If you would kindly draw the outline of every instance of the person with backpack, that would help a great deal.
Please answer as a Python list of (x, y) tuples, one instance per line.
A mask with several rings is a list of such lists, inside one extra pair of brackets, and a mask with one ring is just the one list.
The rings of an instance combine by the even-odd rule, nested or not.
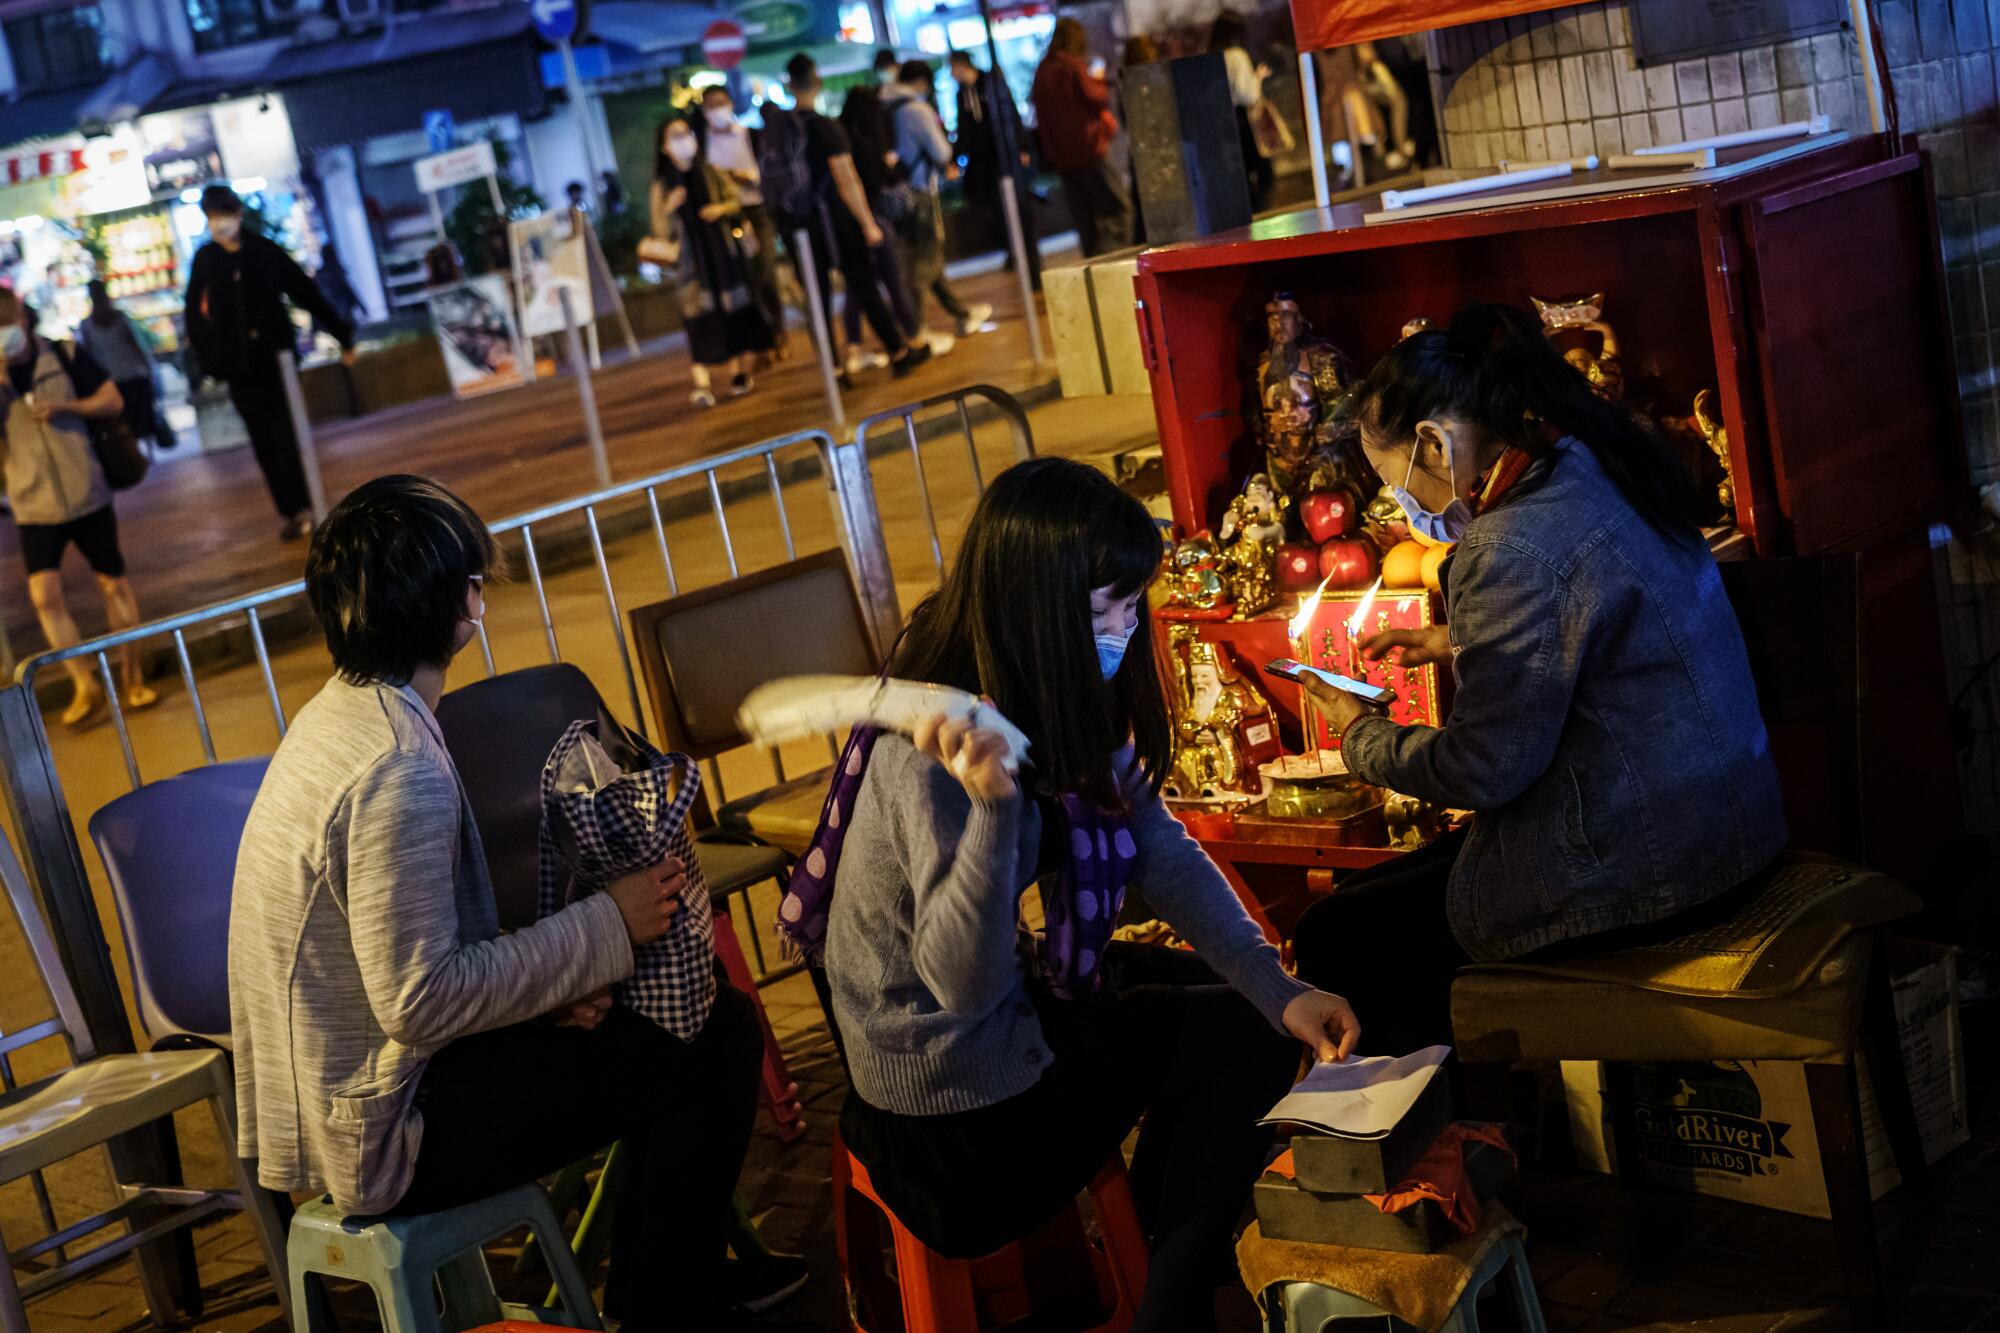
[(831, 309), (831, 261), (837, 260), (851, 295), (859, 295), (865, 318), (891, 356), (892, 372), (900, 379), (931, 358), (931, 347), (906, 340), (871, 276), (870, 247), (884, 243), (883, 231), (871, 212), (856, 169), (852, 148), (842, 127), (813, 108), (823, 89), (815, 60), (801, 51), (787, 63), (787, 86), (797, 109), (765, 108), (766, 130), (759, 157), (767, 202), (775, 208), (789, 238), (804, 229), (814, 249), (816, 274), (823, 309)]
[[(871, 213), (883, 235), (883, 243), (869, 247), (869, 255), (875, 280), (906, 339), (924, 341), (935, 355), (942, 355), (952, 348), (951, 337), (924, 337), (901, 263), (896, 224), (908, 211), (897, 211), (897, 201), (907, 201), (910, 191), (893, 149), (893, 138), (885, 130), (882, 93), (874, 85), (861, 85), (847, 91), (837, 122), (848, 135), (856, 171)], [(843, 323), (848, 343), (846, 371), (849, 378), (863, 369), (878, 368), (886, 363), (886, 356), (863, 352), (860, 343), (861, 308), (851, 295), (843, 304)]]
[(968, 337), (979, 330), (994, 312), (991, 304), (966, 305), (951, 286), (945, 274), (945, 231), (940, 193), (942, 182), (959, 179), (956, 157), (934, 105), (934, 71), (925, 60), (905, 61), (884, 99), (884, 122), (891, 135), (891, 145), (912, 190), (914, 214), (897, 230), (911, 301), (921, 327), (926, 291), (955, 323), (958, 337)]
[[(125, 405), (117, 385), (88, 352), (44, 339), (35, 332), (37, 314), (14, 291), (0, 287), (0, 355), (7, 371), (0, 383), (0, 471), (4, 471), (6, 495), (16, 521), (30, 599), (50, 649), (73, 646), (82, 636), (66, 602), (60, 566), (68, 546), (75, 543), (96, 575), (109, 627), (114, 631), (139, 625), (139, 611), (120, 547), (111, 491), (91, 438), (89, 421), (119, 417)], [(106, 698), (85, 659), (65, 662), (75, 692), (61, 719), (69, 727), (79, 727), (100, 713)], [(157, 694), (143, 682), (141, 663), (127, 650), (119, 652), (125, 707), (139, 710), (157, 703)]]

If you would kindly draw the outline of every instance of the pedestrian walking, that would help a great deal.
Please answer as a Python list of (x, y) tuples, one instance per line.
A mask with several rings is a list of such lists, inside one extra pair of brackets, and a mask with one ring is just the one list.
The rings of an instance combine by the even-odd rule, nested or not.
[(864, 194), (851, 145), (841, 126), (814, 108), (824, 89), (815, 60), (800, 52), (787, 63), (787, 85), (797, 110), (767, 109), (766, 143), (760, 151), (760, 163), (784, 162), (796, 153), (807, 169), (794, 203), (780, 211), (788, 233), (803, 228), (813, 242), (822, 308), (831, 309), (831, 256), (837, 257), (851, 298), (859, 294), (863, 315), (891, 357), (892, 372), (900, 378), (932, 357), (930, 346), (906, 340), (874, 280), (870, 248), (883, 245), (885, 238)]
[(173, 448), (176, 442), (173, 431), (158, 420), (156, 404), (154, 362), (149, 343), (130, 318), (113, 303), (103, 280), (93, 280), (87, 285), (92, 304), (90, 314), (77, 326), (76, 343), (116, 384), (123, 402), (122, 414), (135, 440), (152, 439), (158, 448)]
[(749, 261), (753, 295), (770, 328), (775, 353), (782, 358), (786, 345), (785, 310), (778, 283), (778, 234), (763, 195), (755, 146), (749, 130), (738, 120), (728, 89), (714, 84), (702, 93), (702, 119), (696, 130), (706, 160), (729, 180), (738, 192), (744, 223), (757, 242)]
[[(1000, 182), (1010, 174), (1017, 181), (1017, 202), (1023, 211), (1023, 225), (1027, 227), (1029, 195), (1022, 184), (1021, 174), (1030, 164), (1026, 133), (1012, 94), (1000, 69), (981, 70), (967, 51), (959, 50), (950, 53), (951, 76), (957, 86), (954, 146), (964, 164), (961, 188), (970, 215), (997, 221), (1004, 217)], [(1026, 237), (1031, 263), (1038, 257), (1032, 229)], [(1003, 223), (999, 234), (1004, 248), (1006, 235)]]
[(304, 310), (342, 345), (344, 363), (353, 364), (353, 325), (345, 313), (335, 308), (293, 258), (275, 241), (243, 227), (243, 201), (226, 185), (213, 185), (202, 191), (201, 204), (211, 235), (194, 257), (185, 303), (185, 327), (203, 372), (227, 383), (232, 401), (242, 418), (274, 504), (285, 521), (279, 535), (286, 541), (300, 540), (312, 531), (311, 502), (277, 359), (281, 351), (295, 351), (295, 335), (286, 302)]
[[(874, 280), (906, 341), (922, 341), (938, 356), (951, 350), (951, 337), (923, 338), (918, 313), (905, 278), (895, 222), (903, 216), (893, 211), (886, 197), (892, 189), (907, 204), (907, 180), (901, 169), (884, 118), (882, 94), (876, 86), (862, 85), (848, 90), (837, 121), (849, 139), (856, 171), (869, 209), (884, 239), (869, 248), (868, 256)], [(887, 364), (885, 356), (863, 350), (860, 334), (862, 311), (850, 292), (841, 312), (847, 341), (846, 377)]]
[(745, 223), (740, 195), (729, 177), (705, 158), (692, 124), (672, 117), (661, 125), (652, 195), (653, 238), (665, 246), (668, 262), (675, 270), (679, 311), (689, 339), (693, 386), (689, 401), (702, 408), (715, 406), (711, 375), (718, 370), (729, 375), (731, 395), (740, 397), (753, 389), (753, 357), (772, 348), (771, 328), (752, 293), (751, 258), (757, 247), (756, 235)]
[(945, 273), (946, 234), (940, 192), (943, 182), (959, 179), (959, 167), (934, 104), (934, 71), (925, 60), (906, 61), (884, 99), (885, 122), (893, 131), (892, 146), (911, 189), (913, 211), (898, 229), (901, 265), (920, 328), (924, 323), (923, 302), (927, 292), (955, 324), (957, 336), (963, 339), (978, 331), (994, 313), (991, 304), (967, 305), (953, 289)]
[[(0, 470), (17, 527), (30, 599), (50, 649), (60, 649), (81, 642), (81, 634), (66, 602), (60, 566), (68, 546), (76, 545), (96, 576), (108, 626), (115, 631), (138, 625), (139, 612), (119, 542), (111, 492), (90, 437), (89, 421), (119, 416), (124, 403), (117, 385), (89, 352), (49, 341), (36, 334), (36, 312), (12, 290), (0, 288), (0, 356), (7, 372), (0, 383)], [(61, 719), (72, 728), (90, 721), (105, 703), (104, 693), (84, 659), (64, 663), (75, 692)], [(125, 705), (136, 710), (154, 705), (158, 696), (144, 683), (139, 662), (128, 649), (117, 652)]]
[(1031, 89), (1043, 159), (1061, 178), (1085, 258), (1124, 248), (1130, 243), (1131, 206), (1126, 184), (1111, 159), (1111, 149), (1121, 131), (1105, 81), (1090, 70), (1086, 30), (1075, 18), (1059, 18)]
[(1247, 50), (1247, 24), (1242, 14), (1226, 9), (1216, 16), (1210, 32), (1209, 51), (1222, 54), (1254, 211), (1260, 213), (1270, 208), (1275, 178), (1270, 162), (1260, 149), (1251, 121), (1252, 112), (1264, 99), (1263, 86), (1270, 73), (1268, 66), (1255, 62)]

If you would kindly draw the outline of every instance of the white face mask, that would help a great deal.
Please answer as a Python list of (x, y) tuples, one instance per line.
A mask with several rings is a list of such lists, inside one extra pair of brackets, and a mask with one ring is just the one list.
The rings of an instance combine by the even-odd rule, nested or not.
[(667, 138), (667, 154), (676, 166), (683, 170), (691, 166), (696, 154), (696, 143), (691, 135), (675, 135)]
[(1420, 442), (1413, 445), (1403, 485), (1392, 488), (1392, 493), (1404, 512), (1412, 530), (1440, 544), (1448, 544), (1458, 541), (1473, 517), (1470, 507), (1458, 496), (1455, 480), (1455, 466), (1448, 436), (1443, 445), (1447, 464), (1448, 474), (1454, 497), (1442, 513), (1434, 513), (1423, 508), (1405, 488), (1414, 470), (1414, 461)]
[(209, 227), (211, 235), (217, 242), (227, 243), (237, 239), (241, 230), (241, 219), (233, 216), (217, 216), (210, 219)]
[(728, 108), (711, 108), (705, 112), (705, 118), (711, 129), (720, 132), (726, 132), (735, 125), (736, 119), (732, 110)]
[(0, 329), (0, 359), (11, 361), (19, 358), (29, 344), (25, 330), (19, 324), (12, 324)]

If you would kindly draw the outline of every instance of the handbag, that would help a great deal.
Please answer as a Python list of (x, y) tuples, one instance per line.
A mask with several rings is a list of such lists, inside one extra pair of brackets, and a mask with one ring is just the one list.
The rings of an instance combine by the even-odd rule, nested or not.
[(1269, 99), (1260, 98), (1247, 112), (1256, 150), (1261, 157), (1269, 159), (1291, 151), (1295, 146), (1296, 141), (1284, 117)]
[(649, 235), (638, 241), (637, 254), (640, 260), (666, 268), (677, 267), (679, 260), (679, 248), (668, 241), (658, 237)]
[[(150, 464), (122, 412), (101, 418), (83, 418), (92, 448), (109, 486), (115, 490), (130, 489), (145, 478)], [(64, 343), (52, 340), (48, 344), (70, 381), (72, 393), (76, 392), (74, 369)]]

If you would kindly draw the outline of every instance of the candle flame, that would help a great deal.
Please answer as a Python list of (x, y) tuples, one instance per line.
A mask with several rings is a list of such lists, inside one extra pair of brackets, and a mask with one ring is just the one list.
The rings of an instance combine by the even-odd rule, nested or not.
[(1347, 624), (1349, 635), (1354, 636), (1359, 632), (1384, 580), (1379, 576), (1360, 603)]
[(1299, 611), (1288, 624), (1288, 634), (1291, 639), (1296, 640), (1302, 639), (1309, 631), (1319, 608), (1325, 591), (1333, 576), (1329, 573), (1314, 592), (1301, 603)]

